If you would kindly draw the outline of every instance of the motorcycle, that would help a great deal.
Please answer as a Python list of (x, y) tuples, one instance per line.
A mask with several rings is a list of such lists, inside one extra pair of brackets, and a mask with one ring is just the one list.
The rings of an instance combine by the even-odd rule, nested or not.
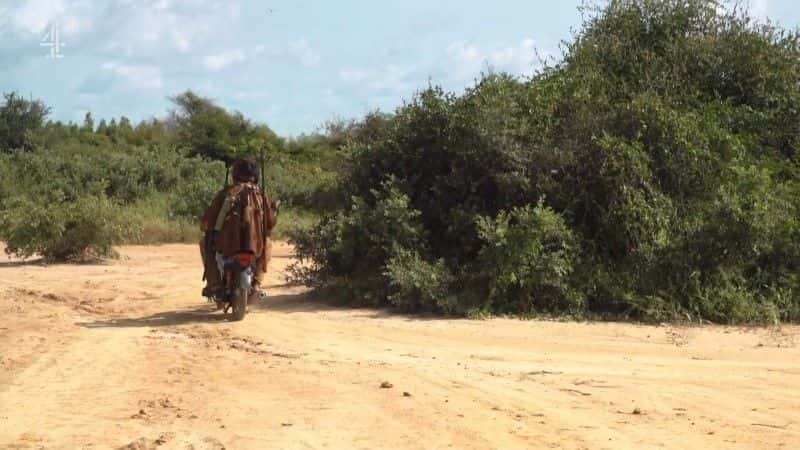
[(256, 256), (251, 253), (240, 253), (230, 258), (217, 253), (216, 257), (224, 285), (224, 289), (222, 293), (212, 299), (226, 315), (231, 311), (233, 320), (240, 321), (244, 319), (247, 309), (248, 300), (254, 293), (253, 281), (256, 268)]

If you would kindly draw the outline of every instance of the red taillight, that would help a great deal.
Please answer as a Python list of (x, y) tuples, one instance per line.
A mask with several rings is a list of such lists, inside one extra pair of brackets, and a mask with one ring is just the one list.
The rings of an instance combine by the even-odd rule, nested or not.
[(248, 254), (244, 253), (246, 254), (240, 254), (236, 256), (237, 259), (241, 267), (246, 267), (250, 266), (253, 259), (253, 255), (252, 254)]

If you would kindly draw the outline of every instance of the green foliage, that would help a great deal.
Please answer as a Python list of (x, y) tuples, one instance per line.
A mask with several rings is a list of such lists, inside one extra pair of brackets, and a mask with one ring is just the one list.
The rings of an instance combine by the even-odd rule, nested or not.
[[(199, 236), (197, 221), (221, 185), (224, 172), (222, 164), (184, 156), (172, 150), (161, 148), (125, 147), (124, 151), (106, 147), (88, 147), (84, 144), (66, 142), (57, 147), (7, 155), (0, 162), (0, 173), (18, 171), (26, 174), (24, 182), (11, 184), (0, 183), (0, 190), (7, 192), (0, 204), (0, 212), (9, 219), (0, 225), (0, 239), (9, 241), (8, 250), (23, 256), (32, 256), (35, 252), (52, 259), (73, 259), (82, 256), (83, 250), (101, 257), (112, 255), (111, 244), (132, 243), (179, 242), (196, 241)], [(97, 210), (81, 209), (81, 205), (93, 202), (99, 205)], [(94, 222), (84, 215), (73, 217), (84, 212), (99, 215)], [(110, 213), (115, 220), (107, 220)]]
[[(207, 99), (199, 96), (189, 90), (172, 98), (175, 108), (171, 114), (171, 119), (176, 125), (176, 141), (181, 147), (186, 148), (191, 155), (226, 161), (230, 161), (240, 155), (258, 155), (264, 147), (276, 148), (281, 146), (281, 141), (268, 127), (261, 125), (254, 125), (239, 112), (231, 113)], [(121, 121), (120, 127), (124, 132), (124, 126)]]
[(281, 199), (283, 205), (292, 208), (300, 208), (317, 211), (327, 211), (343, 203), (339, 193), (335, 191), (340, 161), (339, 146), (331, 136), (318, 134), (301, 136), (295, 139), (287, 141), (284, 149), (279, 152), (271, 152), (268, 156), (265, 173), (265, 182), (271, 189), (272, 194)]
[[(158, 120), (145, 121), (134, 127), (126, 117), (100, 122), (96, 130), (89, 113), (84, 127), (48, 122), (31, 135), (33, 144), (23, 151), (0, 152), (0, 239), (9, 239), (8, 249), (23, 257), (39, 253), (53, 259), (71, 259), (84, 256), (80, 252), (98, 256), (111, 255), (111, 243), (196, 242), (199, 237), (199, 219), (224, 183), (225, 169), (223, 162), (192, 155), (197, 153), (180, 142), (182, 129), (174, 130)], [(244, 123), (246, 133), (229, 142), (236, 145), (235, 153), (258, 155), (265, 142), (269, 144), (267, 190), (278, 199), (285, 198), (280, 233), (292, 225), (283, 220), (297, 220), (307, 225), (315, 215), (314, 210), (326, 201), (318, 193), (333, 184), (334, 172), (327, 168), (337, 150), (326, 136), (312, 136), (293, 142), (290, 153), (283, 148), (283, 143), (262, 126)], [(236, 117), (204, 99), (195, 99), (209, 109), (230, 118)], [(98, 199), (97, 222), (86, 217), (91, 199)], [(208, 136), (201, 122), (190, 122), (192, 132)], [(108, 221), (108, 211), (112, 212), (116, 220)]]
[(508, 312), (527, 312), (536, 311), (567, 313), (582, 313), (584, 300), (576, 283), (574, 274), (580, 250), (577, 238), (559, 215), (540, 201), (535, 207), (529, 206), (514, 209), (510, 212), (502, 212), (494, 218), (478, 217), (478, 234), (484, 243), (477, 260), (482, 285), (488, 288), (485, 310)]
[(308, 209), (290, 208), (284, 208), (281, 206), (278, 223), (272, 233), (272, 239), (285, 240), (292, 236), (309, 230), (321, 221), (319, 212)]
[[(340, 191), (344, 200), (316, 228), (296, 237), (299, 254), (310, 261), (306, 281), (315, 286), (356, 285), (371, 304), (399, 304), (403, 307), (468, 312), (562, 313), (660, 320), (683, 318), (735, 323), (798, 319), (800, 300), (798, 213), (800, 188), (797, 155), (800, 132), (800, 34), (753, 21), (741, 7), (730, 13), (713, 0), (612, 0), (599, 9), (585, 9), (585, 24), (566, 47), (562, 60), (526, 81), (502, 74), (488, 74), (458, 97), (431, 86), (390, 115), (372, 114), (362, 121), (335, 128), (344, 145)], [(404, 200), (405, 223), (414, 224), (414, 240), (396, 230), (398, 214), (388, 214), (383, 226), (370, 216), (386, 199), (375, 203), (375, 191), (386, 192), (387, 179)]]
[(175, 200), (173, 195), (166, 193), (156, 193), (143, 198), (124, 208), (125, 222), (135, 228), (136, 233), (128, 236), (124, 243), (130, 244), (145, 245), (165, 243), (197, 243), (201, 235), (196, 219), (173, 215), (171, 211)]
[(387, 181), (364, 197), (354, 197), (348, 212), (328, 216), (312, 230), (293, 233), (292, 237), (302, 261), (294, 267), (294, 276), (296, 280), (307, 284), (335, 286), (341, 296), (355, 302), (371, 305), (384, 304), (392, 292), (389, 286), (390, 279), (386, 267), (389, 260), (404, 249), (418, 249), (422, 243), (422, 226), (419, 220), (420, 213), (410, 207), (409, 200), (392, 182)]
[(36, 140), (35, 133), (41, 129), (50, 110), (40, 101), (27, 100), (13, 92), (4, 94), (4, 102), (0, 108), (0, 152), (21, 149), (26, 150), (35, 146)]
[(198, 222), (220, 188), (221, 184), (209, 174), (196, 174), (184, 176), (171, 193), (171, 199), (170, 206), (168, 210), (168, 216), (174, 218), (181, 218)]
[(83, 131), (88, 132), (94, 132), (94, 121), (92, 117), (91, 112), (87, 112), (84, 119), (83, 126)]
[(135, 231), (120, 216), (121, 209), (109, 199), (102, 196), (85, 196), (66, 203), (51, 200), (36, 202), (29, 199), (16, 198), (7, 204), (0, 219), (0, 238), (8, 244), (6, 251), (25, 257), (36, 255), (52, 260), (84, 260), (96, 257), (106, 257), (114, 255), (112, 246), (119, 243)]
[(197, 158), (188, 158), (177, 152), (163, 148), (126, 147), (121, 149), (67, 142), (53, 148), (15, 153), (6, 158), (7, 164), (12, 168), (26, 174), (24, 182), (16, 184), (15, 193), (28, 194), (35, 197), (63, 196), (66, 200), (73, 200), (86, 193), (103, 194), (124, 204), (128, 204), (156, 192), (169, 192), (179, 194), (184, 205), (176, 205), (177, 212), (188, 217), (197, 217), (196, 203), (200, 200), (210, 201), (209, 185), (216, 181), (217, 190), (222, 185), (224, 170), (222, 164), (207, 161)]
[(464, 312), (462, 307), (451, 294), (452, 288), (451, 284), (455, 281), (453, 276), (442, 259), (432, 262), (427, 261), (415, 250), (399, 247), (394, 250), (385, 267), (384, 274), (388, 279), (392, 292), (388, 297), (389, 302), (393, 305), (407, 311), (439, 311), (450, 314)]

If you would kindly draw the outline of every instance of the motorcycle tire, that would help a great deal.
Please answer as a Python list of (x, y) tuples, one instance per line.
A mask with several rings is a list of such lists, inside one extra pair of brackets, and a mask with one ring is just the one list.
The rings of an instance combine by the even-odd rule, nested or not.
[(233, 296), (232, 301), (232, 305), (233, 321), (239, 321), (243, 320), (246, 314), (248, 297), (248, 292), (244, 289), (236, 289)]

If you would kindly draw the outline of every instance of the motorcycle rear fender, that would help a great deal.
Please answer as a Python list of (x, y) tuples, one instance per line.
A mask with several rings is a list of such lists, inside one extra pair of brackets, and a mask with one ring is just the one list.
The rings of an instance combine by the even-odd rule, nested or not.
[(252, 283), (254, 275), (253, 269), (252, 265), (243, 270), (239, 274), (239, 287), (248, 291), (252, 288)]

